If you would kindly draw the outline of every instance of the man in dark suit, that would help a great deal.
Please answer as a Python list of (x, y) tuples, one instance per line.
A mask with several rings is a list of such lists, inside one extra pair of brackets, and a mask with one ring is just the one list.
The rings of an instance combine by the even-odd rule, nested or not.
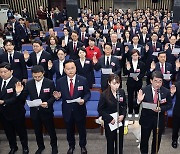
[(180, 111), (179, 113), (180, 109), (180, 81), (179, 81), (174, 84), (176, 85), (172, 85), (171, 88), (171, 94), (172, 96), (176, 96), (176, 99), (175, 104), (173, 110), (173, 124), (172, 139), (172, 144), (171, 144), (173, 148), (177, 148), (178, 142), (178, 137), (179, 137), (178, 135), (180, 127)]
[(33, 101), (38, 99), (42, 100), (39, 106), (34, 106), (30, 107), (30, 114), (33, 124), (36, 137), (36, 141), (38, 146), (38, 149), (35, 154), (41, 154), (45, 147), (43, 137), (42, 128), (43, 124), (47, 130), (49, 135), (50, 135), (50, 142), (52, 149), (52, 154), (57, 154), (58, 152), (57, 143), (57, 139), (54, 125), (53, 116), (54, 118), (53, 111), (53, 104), (55, 100), (53, 93), (55, 89), (55, 85), (54, 85), (53, 81), (50, 80), (44, 77), (44, 68), (40, 65), (33, 66), (32, 73), (33, 79), (28, 81), (23, 91), (23, 85), (19, 86), (17, 93), (21, 93), (19, 97), (23, 100), (26, 100), (26, 98), (29, 94), (30, 100), (31, 101)]
[(17, 48), (16, 50), (19, 51), (21, 51), (22, 47), (22, 44), (30, 42), (29, 41), (29, 36), (27, 28), (25, 24), (25, 22), (23, 18), (20, 18), (19, 21), (20, 24), (18, 25), (17, 26), (15, 29), (16, 36)]
[(103, 20), (103, 24), (102, 25), (99, 29), (100, 29), (102, 37), (103, 36), (108, 37), (108, 32), (110, 28), (109, 24), (108, 26), (108, 21), (105, 17)]
[[(112, 44), (110, 43), (105, 43), (104, 45), (104, 49), (105, 55), (100, 58), (99, 57), (99, 61), (97, 58), (93, 57), (93, 61), (95, 70), (97, 70), (97, 71), (101, 69), (102, 69), (101, 82), (101, 89), (104, 91), (107, 87), (107, 80), (109, 76), (109, 74), (114, 73), (120, 76), (121, 69), (119, 59), (111, 55), (112, 51)], [(110, 72), (107, 72), (108, 71)]]
[(69, 59), (71, 59), (75, 60), (79, 58), (77, 53), (78, 49), (79, 48), (83, 46), (83, 43), (79, 41), (78, 40), (78, 33), (76, 31), (72, 31), (72, 34), (71, 35), (72, 41), (68, 43), (66, 50), (68, 55), (69, 55)]
[(44, 77), (45, 76), (47, 78), (53, 79), (52, 78), (52, 77), (53, 76), (49, 75), (48, 70), (48, 61), (51, 60), (51, 56), (48, 52), (44, 51), (42, 44), (43, 43), (39, 40), (35, 40), (33, 43), (33, 50), (35, 51), (29, 54), (26, 50), (24, 53), (24, 58), (26, 62), (27, 66), (31, 67), (32, 66), (39, 65), (43, 66), (43, 67), (45, 71)]
[(66, 75), (64, 71), (64, 67), (63, 65), (65, 61), (66, 51), (64, 48), (59, 48), (57, 52), (58, 60), (52, 61), (54, 62), (50, 61), (48, 63), (48, 69), (50, 72), (52, 77), (54, 74), (56, 74), (56, 81), (62, 77)]
[(140, 30), (137, 26), (137, 25), (136, 21), (132, 21), (132, 26), (130, 30), (130, 35), (133, 36), (139, 34)]
[(25, 116), (24, 101), (19, 100), (17, 94), (16, 95), (15, 85), (17, 84), (18, 80), (14, 77), (13, 76), (13, 71), (11, 67), (11, 64), (4, 62), (0, 64), (0, 76), (1, 74), (0, 83), (0, 88), (1, 86), (0, 95), (0, 118), (2, 122), (5, 132), (7, 138), (9, 142), (10, 150), (9, 154), (14, 154), (18, 149), (16, 139), (16, 133), (17, 133), (20, 139), (22, 145), (23, 153), (23, 154), (27, 154), (29, 153), (28, 146), (28, 142), (27, 133), (25, 125)]
[[(137, 98), (137, 103), (139, 104), (143, 102), (151, 103), (153, 104), (157, 104), (157, 107), (152, 109), (142, 108), (140, 120), (139, 122), (141, 126), (141, 137), (140, 150), (142, 154), (147, 154), (148, 152), (148, 142), (152, 131), (153, 131), (153, 135), (151, 153), (154, 154), (159, 150), (161, 139), (162, 133), (164, 129), (165, 125), (164, 121), (165, 119), (165, 111), (169, 110), (172, 106), (172, 101), (171, 97), (170, 92), (169, 90), (162, 86), (163, 80), (163, 76), (161, 72), (160, 71), (156, 71), (152, 73), (151, 84), (139, 90)], [(158, 135), (158, 143), (156, 143), (157, 139), (156, 141), (157, 128), (159, 128)], [(157, 127), (158, 113), (159, 115), (159, 124)], [(156, 144), (158, 144), (158, 149), (156, 149)], [(159, 101), (158, 99), (160, 99), (160, 103)], [(160, 105), (158, 108), (158, 104)]]
[[(81, 148), (81, 154), (87, 154), (86, 145), (86, 130), (85, 126), (86, 122), (86, 116), (87, 112), (85, 103), (89, 100), (90, 96), (90, 91), (89, 89), (87, 80), (83, 77), (78, 75), (76, 75), (76, 69), (75, 62), (72, 60), (67, 60), (64, 64), (64, 70), (67, 75), (58, 80), (56, 86), (58, 92), (59, 90), (60, 94), (58, 97), (54, 96), (57, 98), (61, 95), (62, 101), (62, 112), (64, 120), (66, 124), (67, 135), (67, 139), (69, 144), (69, 149), (67, 153), (68, 154), (73, 154), (73, 152), (75, 148), (75, 124), (76, 124), (79, 134), (79, 144)], [(78, 101), (73, 101), (74, 99), (78, 99)], [(73, 102), (68, 102), (68, 101), (72, 101)]]
[(85, 24), (81, 24), (79, 28), (80, 28), (79, 37), (78, 36), (80, 43), (81, 41), (86, 48), (88, 45), (88, 40), (90, 36), (86, 31), (86, 25)]
[(61, 43), (61, 46), (66, 49), (67, 45), (71, 40), (72, 42), (72, 40), (69, 34), (68, 28), (64, 28), (63, 30), (64, 34), (65, 35), (60, 38), (61, 42), (60, 40)]
[(165, 75), (171, 74), (170, 78), (165, 78), (164, 76), (163, 82), (163, 86), (167, 88), (168, 90), (170, 87), (170, 83), (173, 78), (174, 74), (174, 71), (171, 64), (166, 62), (166, 52), (162, 51), (163, 52), (159, 52), (158, 55), (158, 62), (156, 64), (153, 62), (151, 63), (151, 67), (147, 74), (149, 75), (147, 76), (151, 76), (152, 72), (155, 71), (161, 71), (162, 74)]
[(145, 25), (141, 27), (141, 32), (139, 38), (139, 44), (143, 45), (143, 46), (147, 45), (145, 44), (150, 41), (151, 38), (149, 33), (148, 35), (148, 30), (147, 25), (146, 27)]
[(14, 44), (12, 40), (5, 40), (4, 43), (4, 47), (6, 51), (7, 52), (5, 52), (1, 55), (0, 56), (0, 62), (7, 62), (11, 64), (11, 68), (13, 69), (13, 76), (19, 80), (25, 83), (27, 82), (28, 76), (27, 72), (26, 63), (25, 63), (23, 54), (22, 54), (18, 52), (14, 51)]

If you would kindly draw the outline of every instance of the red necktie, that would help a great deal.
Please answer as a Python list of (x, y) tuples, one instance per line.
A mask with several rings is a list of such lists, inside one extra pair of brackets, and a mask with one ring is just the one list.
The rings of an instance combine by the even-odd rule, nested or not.
[(74, 48), (73, 46), (74, 53), (76, 50), (76, 43), (74, 43)]
[(74, 91), (74, 86), (72, 81), (74, 80), (72, 79), (70, 79), (70, 94), (72, 98)]
[(156, 51), (156, 47), (154, 42), (153, 44), (153, 49), (154, 53)]
[(164, 74), (164, 66), (165, 65), (161, 64), (161, 73)]
[(158, 95), (157, 90), (154, 89), (154, 96), (153, 100), (154, 98), (154, 103), (157, 104), (158, 99)]

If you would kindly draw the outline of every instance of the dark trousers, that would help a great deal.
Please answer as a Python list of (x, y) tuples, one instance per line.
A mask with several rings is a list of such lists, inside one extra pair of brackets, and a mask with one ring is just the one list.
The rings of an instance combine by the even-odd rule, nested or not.
[[(107, 142), (107, 154), (117, 154), (117, 130), (111, 131), (108, 125), (109, 124), (105, 124), (105, 134)], [(124, 127), (122, 126), (120, 127), (119, 128), (119, 154), (123, 154), (123, 145), (124, 131)]]
[(178, 136), (180, 135), (178, 135), (180, 127), (180, 117), (179, 117), (175, 115), (173, 115), (173, 124), (172, 135), (172, 139), (173, 141), (177, 141), (178, 140)]
[[(44, 117), (39, 113), (38, 112), (37, 117), (33, 117), (32, 120), (33, 124), (36, 137), (36, 141), (39, 148), (44, 147), (44, 143), (42, 130), (43, 126), (44, 125), (50, 137), (50, 143), (52, 147), (57, 147), (57, 138), (55, 130), (53, 118), (53, 114), (48, 116), (49, 117)], [(47, 114), (49, 114), (48, 112)]]
[(67, 134), (67, 140), (69, 144), (69, 147), (75, 148), (75, 125), (76, 125), (79, 135), (79, 146), (81, 147), (85, 147), (87, 142), (86, 137), (86, 117), (84, 117), (80, 120), (75, 119), (74, 113), (72, 110), (71, 115), (71, 116), (69, 121), (65, 121)]
[(128, 112), (129, 114), (133, 114), (133, 109), (135, 112), (135, 114), (139, 114), (139, 106), (135, 104), (138, 104), (136, 103), (135, 102), (137, 97), (137, 93), (141, 88), (141, 86), (136, 86), (136, 84), (133, 85), (135, 86), (128, 86), (127, 84), (128, 99)]
[(22, 146), (22, 148), (28, 148), (28, 142), (27, 131), (25, 125), (25, 118), (26, 117), (22, 116), (13, 120), (10, 120), (6, 119), (2, 114), (1, 116), (2, 122), (6, 136), (8, 140), (9, 144), (9, 145), (11, 149), (17, 147), (16, 137), (16, 133), (17, 133), (20, 139)]
[[(152, 141), (151, 154), (155, 154), (156, 152), (156, 133), (157, 135), (156, 120), (153, 125), (150, 127), (143, 127), (141, 124), (141, 137), (140, 150), (142, 154), (148, 154), (148, 146), (149, 140), (151, 133), (152, 130), (153, 132), (153, 137)], [(163, 130), (163, 128), (159, 128), (158, 143), (158, 151), (159, 151), (161, 139)]]

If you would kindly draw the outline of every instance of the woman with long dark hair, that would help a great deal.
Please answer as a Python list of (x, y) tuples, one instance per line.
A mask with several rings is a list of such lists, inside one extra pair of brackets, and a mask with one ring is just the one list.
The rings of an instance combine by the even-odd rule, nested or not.
[[(110, 129), (109, 124), (115, 125), (115, 121), (122, 122), (123, 125), (126, 114), (126, 106), (127, 108), (126, 102), (126, 98), (125, 93), (123, 89), (120, 89), (120, 80), (119, 76), (115, 74), (111, 74), (108, 79), (108, 87), (101, 95), (98, 106), (98, 111), (100, 116), (102, 116), (103, 121), (104, 119), (105, 134), (107, 142), (107, 154), (112, 154), (117, 153), (117, 129), (116, 129), (112, 131)], [(123, 145), (124, 127), (122, 126), (120, 127), (119, 128), (119, 150), (119, 154), (122, 154), (123, 152)], [(117, 103), (119, 103), (119, 117), (115, 118), (114, 118), (110, 115), (117, 112)], [(119, 102), (117, 99), (117, 91), (119, 96)]]

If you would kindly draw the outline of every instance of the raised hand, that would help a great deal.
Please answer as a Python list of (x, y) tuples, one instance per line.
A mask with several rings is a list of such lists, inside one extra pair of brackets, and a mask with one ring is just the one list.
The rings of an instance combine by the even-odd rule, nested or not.
[(130, 70), (131, 68), (130, 62), (128, 61), (127, 60), (126, 65), (127, 70)]
[(140, 89), (137, 96), (137, 100), (140, 102), (144, 99), (145, 93), (143, 95), (143, 91)]
[(155, 62), (153, 60), (151, 63), (151, 69), (154, 70), (156, 66)]
[(24, 53), (24, 59), (27, 60), (29, 59), (29, 54), (27, 50), (25, 50)]
[(145, 48), (146, 52), (149, 51), (149, 46), (146, 44)]
[(177, 70), (179, 67), (180, 69), (180, 62), (178, 58), (175, 63), (176, 65)]
[(127, 46), (125, 46), (125, 53), (127, 53), (129, 51), (129, 47)]
[(166, 43), (164, 48), (165, 50), (165, 51), (169, 49), (169, 47), (168, 43)]
[(16, 94), (17, 93), (21, 93), (24, 87), (21, 83), (22, 82), (17, 82), (15, 85)]
[(174, 85), (172, 85), (170, 89), (171, 94), (172, 94), (173, 96), (176, 91), (176, 86)]
[(49, 60), (48, 63), (48, 67), (50, 70), (53, 66), (53, 64), (51, 60)]
[(92, 60), (95, 65), (98, 61), (98, 60), (95, 55), (94, 55)]

